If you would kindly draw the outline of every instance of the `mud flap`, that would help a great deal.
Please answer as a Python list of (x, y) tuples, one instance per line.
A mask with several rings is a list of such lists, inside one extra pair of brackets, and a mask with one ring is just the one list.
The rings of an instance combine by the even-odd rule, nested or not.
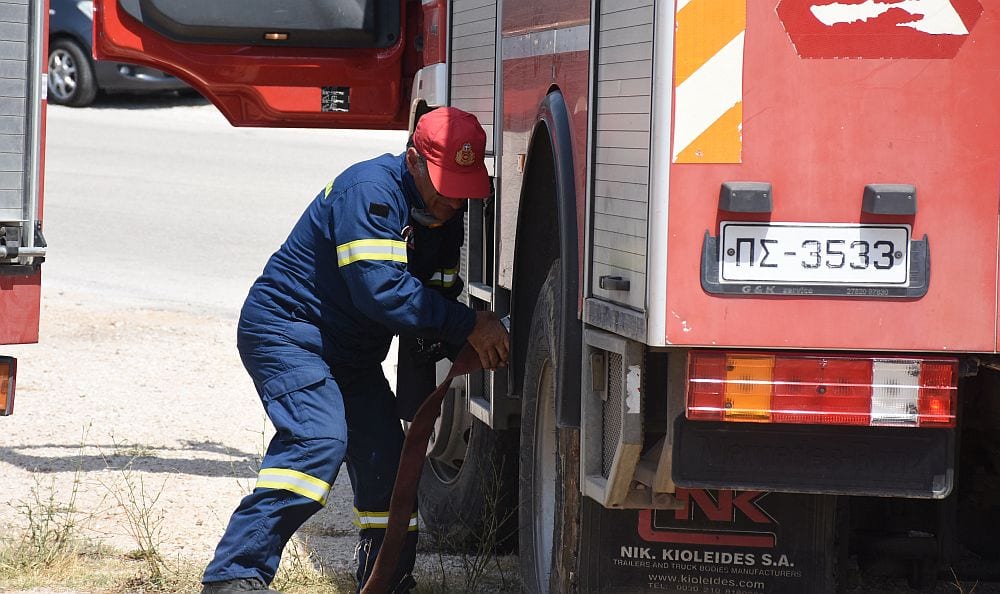
[(826, 593), (835, 591), (835, 497), (828, 496), (749, 491), (681, 490), (677, 494), (684, 506), (677, 510), (614, 510), (604, 508), (587, 497), (583, 502), (579, 591), (587, 593), (630, 592), (655, 592), (718, 594)]

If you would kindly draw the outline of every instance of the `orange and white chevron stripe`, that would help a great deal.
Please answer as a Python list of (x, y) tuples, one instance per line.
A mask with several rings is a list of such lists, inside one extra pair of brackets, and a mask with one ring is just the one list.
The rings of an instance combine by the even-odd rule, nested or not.
[(746, 0), (676, 0), (675, 45), (673, 162), (678, 163), (740, 163), (742, 152), (742, 112), (744, 41), (746, 25)]

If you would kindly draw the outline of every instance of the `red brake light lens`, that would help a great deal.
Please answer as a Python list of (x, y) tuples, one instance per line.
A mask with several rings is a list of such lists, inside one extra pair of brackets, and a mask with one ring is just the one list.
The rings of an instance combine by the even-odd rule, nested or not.
[(863, 425), (869, 424), (872, 373), (869, 361), (851, 359), (776, 357), (775, 367), (772, 406), (776, 411), (773, 420), (780, 423), (809, 423)]
[(724, 390), (724, 384), (715, 378), (725, 378), (726, 355), (721, 353), (703, 353), (698, 356), (689, 358), (688, 411), (688, 418), (704, 420), (722, 420), (724, 408), (723, 396)]
[(953, 426), (956, 413), (956, 399), (954, 395), (957, 384), (957, 365), (952, 365), (945, 363), (925, 363), (921, 368), (920, 382), (921, 388), (918, 403), (919, 426)]

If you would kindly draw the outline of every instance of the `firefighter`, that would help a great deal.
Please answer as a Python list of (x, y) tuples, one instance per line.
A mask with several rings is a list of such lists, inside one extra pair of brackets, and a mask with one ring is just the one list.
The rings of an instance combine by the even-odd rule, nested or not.
[[(475, 311), (449, 297), (457, 266), (454, 233), (467, 199), (488, 198), (492, 187), (483, 161), (486, 134), (474, 116), (447, 106), (422, 116), (403, 155), (384, 155), (350, 167), (318, 193), (252, 287), (240, 314), (237, 347), (276, 432), (264, 456), (254, 490), (240, 502), (203, 576), (203, 594), (269, 592), (285, 543), (302, 523), (324, 506), (341, 465), (345, 460), (354, 492), (355, 523), (359, 528), (357, 580), (359, 591), (371, 571), (384, 531), (403, 438), (396, 402), (381, 367), (394, 334), (433, 343), (457, 345), (467, 342), (476, 350), (485, 369), (506, 365), (509, 345), (506, 331), (494, 315)], [(394, 593), (411, 590), (417, 534), (414, 508), (403, 556), (394, 579)], [(413, 275), (407, 268), (411, 259), (416, 263)]]

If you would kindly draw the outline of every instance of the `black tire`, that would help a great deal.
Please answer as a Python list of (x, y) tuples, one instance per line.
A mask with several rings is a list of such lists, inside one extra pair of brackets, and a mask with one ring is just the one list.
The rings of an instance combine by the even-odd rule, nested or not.
[(517, 433), (509, 431), (494, 431), (477, 419), (473, 419), (467, 434), (468, 443), (465, 460), (457, 470), (429, 460), (425, 463), (418, 491), (418, 499), (423, 531), (432, 541), (438, 550), (451, 553), (510, 553), (517, 545), (516, 491), (517, 483)]
[(929, 558), (909, 560), (907, 580), (911, 589), (923, 591), (929, 591), (933, 589), (937, 583), (938, 567), (937, 559)]
[(52, 103), (78, 107), (90, 105), (94, 100), (98, 91), (93, 64), (90, 58), (79, 45), (71, 39), (61, 38), (50, 43), (48, 58), (48, 100)]
[(560, 282), (558, 259), (552, 266), (543, 285), (533, 313), (526, 360), (522, 404), (520, 463), (519, 552), (523, 588), (525, 592), (542, 594), (575, 592), (575, 576), (577, 572), (580, 530), (579, 447), (579, 429), (558, 429), (555, 419), (557, 337), (558, 333)]

